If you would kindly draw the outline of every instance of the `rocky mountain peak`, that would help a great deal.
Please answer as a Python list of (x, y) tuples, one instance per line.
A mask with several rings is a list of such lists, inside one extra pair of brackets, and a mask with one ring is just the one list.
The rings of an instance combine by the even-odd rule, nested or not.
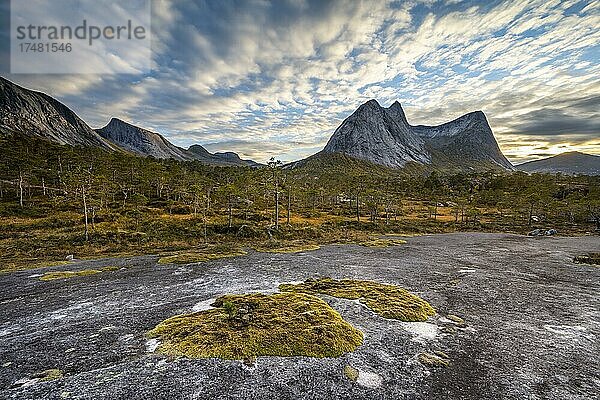
[(133, 153), (143, 156), (150, 156), (161, 159), (173, 158), (179, 160), (188, 160), (193, 159), (186, 151), (172, 144), (159, 134), (139, 127), (117, 118), (112, 118), (106, 126), (96, 130), (102, 137)]
[(390, 116), (398, 123), (400, 123), (404, 125), (408, 125), (408, 122), (404, 111), (401, 105), (398, 101), (395, 101), (391, 106), (387, 108), (387, 111)]
[(370, 161), (374, 163), (392, 167), (402, 167), (408, 163), (450, 165), (460, 168), (473, 165), (507, 169), (513, 169), (512, 165), (501, 153), (484, 113), (477, 111), (466, 114), (450, 122), (438, 126), (410, 125), (401, 105), (397, 100), (387, 108), (382, 108), (376, 100), (370, 100), (363, 104), (338, 127), (323, 150), (326, 153), (342, 153), (353, 157)]

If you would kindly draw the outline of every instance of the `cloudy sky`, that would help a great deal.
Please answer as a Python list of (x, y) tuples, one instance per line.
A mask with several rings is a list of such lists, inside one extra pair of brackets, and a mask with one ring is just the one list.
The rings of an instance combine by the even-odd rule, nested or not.
[[(114, 116), (156, 131), (183, 147), (199, 142), (212, 151), (232, 150), (261, 162), (272, 156), (288, 161), (301, 158), (321, 149), (340, 122), (362, 103), (373, 97), (386, 106), (399, 99), (411, 124), (441, 124), (473, 110), (484, 110), (503, 152), (516, 163), (573, 149), (600, 155), (600, 0), (547, 1), (328, 1), (320, 0), (232, 1), (154, 1), (152, 12), (152, 71), (126, 74), (17, 75), (3, 72), (3, 76), (25, 86), (47, 92), (68, 105), (93, 127), (103, 126)], [(5, 0), (0, 11), (5, 14), (7, 4)]]

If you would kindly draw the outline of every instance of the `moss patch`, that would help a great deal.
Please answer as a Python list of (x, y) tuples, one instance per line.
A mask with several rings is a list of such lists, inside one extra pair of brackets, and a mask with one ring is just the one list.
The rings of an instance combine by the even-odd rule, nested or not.
[(321, 247), (319, 245), (312, 243), (308, 243), (300, 241), (283, 242), (277, 241), (270, 241), (263, 244), (254, 247), (255, 250), (259, 252), (280, 253), (293, 253), (317, 250)]
[(65, 279), (77, 277), (86, 276), (97, 274), (103, 272), (102, 270), (92, 269), (84, 269), (86, 270), (72, 271), (57, 271), (47, 272), (42, 276), (39, 279), (43, 281), (48, 281), (52, 280)]
[(576, 263), (583, 263), (587, 264), (600, 265), (600, 253), (589, 253), (585, 255), (576, 256), (573, 261)]
[(365, 247), (380, 248), (384, 248), (394, 246), (396, 246), (407, 243), (405, 240), (399, 239), (375, 239), (371, 240), (360, 242), (358, 244)]
[(323, 294), (335, 297), (355, 300), (358, 299), (369, 308), (383, 317), (407, 321), (425, 321), (430, 316), (435, 315), (435, 311), (428, 302), (405, 290), (394, 285), (384, 284), (370, 281), (345, 279), (339, 280), (327, 278), (309, 279), (299, 284), (280, 284), (279, 289), (285, 292), (300, 292), (310, 294)]
[(428, 353), (421, 353), (418, 357), (419, 362), (424, 365), (428, 367), (449, 367), (450, 362), (447, 358), (443, 358), (437, 355), (432, 354)]
[(345, 365), (343, 371), (344, 375), (351, 381), (356, 382), (359, 376), (359, 371), (355, 368), (349, 365)]
[(99, 269), (88, 269), (73, 271), (57, 271), (47, 272), (38, 279), (45, 281), (64, 279), (93, 275), (104, 272), (108, 272), (115, 271), (121, 269), (121, 267), (115, 266), (106, 266)]
[(62, 378), (63, 376), (63, 372), (59, 369), (49, 369), (41, 372), (33, 376), (34, 378), (38, 378), (42, 382), (51, 381)]
[(463, 319), (460, 317), (453, 314), (448, 314), (446, 318), (458, 325), (464, 325), (465, 323), (464, 319)]
[(158, 351), (168, 355), (195, 358), (220, 357), (218, 358), (249, 360), (259, 356), (287, 356), (338, 357), (345, 353), (353, 351), (362, 343), (363, 333), (347, 322), (325, 302), (317, 297), (301, 293), (279, 293), (270, 295), (252, 294), (220, 296), (213, 305), (217, 308), (194, 313), (175, 316), (164, 321), (148, 333), (148, 337), (161, 340)]
[(162, 257), (158, 260), (159, 264), (167, 264), (171, 263), (178, 264), (189, 264), (219, 259), (246, 255), (245, 251), (237, 247), (226, 245), (207, 245), (188, 252)]

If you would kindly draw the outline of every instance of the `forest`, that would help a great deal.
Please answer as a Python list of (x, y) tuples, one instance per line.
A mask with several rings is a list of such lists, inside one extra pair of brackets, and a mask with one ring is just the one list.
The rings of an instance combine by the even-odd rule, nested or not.
[(418, 168), (390, 169), (343, 156), (316, 155), (300, 163), (285, 165), (273, 159), (260, 168), (210, 166), (199, 163), (137, 157), (123, 153), (110, 153), (99, 149), (62, 146), (31, 137), (8, 135), (0, 139), (0, 258), (3, 271), (47, 261), (59, 261), (70, 255), (83, 257), (169, 252), (211, 244), (245, 246), (270, 246), (288, 243), (317, 244), (358, 241), (387, 234), (409, 235), (461, 231), (477, 231), (526, 233), (536, 228), (555, 229), (562, 235), (577, 235), (599, 230), (600, 224), (600, 177), (533, 174), (493, 171), (473, 173), (426, 171)]

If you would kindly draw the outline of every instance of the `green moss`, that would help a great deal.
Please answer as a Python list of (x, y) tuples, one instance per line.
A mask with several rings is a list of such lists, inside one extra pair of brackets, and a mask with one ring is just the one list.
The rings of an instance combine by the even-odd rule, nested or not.
[(321, 247), (319, 245), (312, 243), (308, 243), (300, 241), (282, 242), (273, 240), (254, 247), (255, 250), (259, 252), (280, 253), (293, 253), (317, 250)]
[(121, 269), (121, 267), (117, 266), (106, 266), (101, 268), (102, 271), (107, 272), (116, 271)]
[(323, 294), (341, 298), (357, 299), (382, 317), (396, 319), (404, 321), (425, 321), (430, 316), (435, 315), (435, 311), (428, 302), (405, 290), (394, 285), (384, 284), (370, 281), (360, 280), (321, 278), (322, 279), (309, 279), (299, 284), (280, 284), (279, 289), (285, 292), (300, 292), (310, 294)]
[(399, 239), (375, 239), (371, 240), (360, 242), (358, 244), (365, 247), (381, 248), (392, 247), (390, 246), (395, 246), (407, 243), (405, 240)]
[(90, 269), (84, 269), (86, 270), (72, 271), (57, 271), (47, 272), (42, 276), (39, 279), (43, 281), (48, 281), (52, 280), (65, 279), (77, 277), (86, 276), (97, 274), (102, 272), (102, 270)]
[(447, 317), (449, 320), (459, 325), (464, 325), (465, 323), (464, 319), (462, 319), (462, 318), (452, 314), (448, 314)]
[(589, 253), (585, 255), (576, 256), (573, 261), (576, 263), (583, 263), (587, 264), (600, 265), (600, 253)]
[[(363, 334), (346, 321), (324, 301), (316, 297), (300, 293), (280, 293), (269, 295), (257, 294), (229, 295), (219, 297), (213, 305), (217, 308), (194, 313), (175, 316), (163, 321), (148, 333), (148, 337), (161, 340), (158, 351), (168, 355), (195, 358), (217, 357), (228, 359), (253, 360), (256, 356), (287, 356), (338, 357), (345, 353), (352, 351), (362, 344)], [(235, 309), (235, 316), (225, 309), (230, 302)]]
[(59, 369), (49, 369), (42, 372), (35, 376), (35, 377), (39, 377), (42, 382), (55, 380), (63, 377), (63, 372)]
[(444, 359), (449, 359), (449, 356), (444, 352), (439, 350), (435, 350), (433, 353), (439, 357), (440, 357)]
[(448, 367), (450, 363), (448, 359), (445, 359), (437, 355), (426, 353), (421, 353), (418, 357), (419, 362), (428, 367)]
[(358, 378), (359, 374), (359, 371), (355, 368), (349, 365), (345, 365), (343, 371), (344, 375), (351, 381), (356, 382)]
[(162, 257), (158, 260), (159, 264), (167, 264), (171, 263), (178, 264), (189, 264), (209, 261), (212, 260), (232, 257), (241, 256), (247, 253), (243, 250), (234, 246), (224, 245), (207, 245), (188, 252)]

